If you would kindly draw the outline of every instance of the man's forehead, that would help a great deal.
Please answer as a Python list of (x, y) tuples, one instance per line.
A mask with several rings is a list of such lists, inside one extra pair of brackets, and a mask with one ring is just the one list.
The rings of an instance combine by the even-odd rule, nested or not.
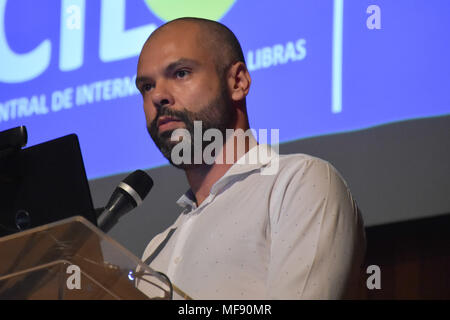
[(211, 57), (211, 53), (205, 46), (201, 45), (198, 34), (191, 32), (175, 33), (177, 32), (166, 32), (155, 35), (148, 40), (144, 46), (140, 56), (139, 62), (139, 66), (163, 68), (171, 63), (181, 59), (197, 61), (203, 63), (207, 63)]
[(170, 42), (174, 41), (195, 44), (199, 41), (204, 30), (198, 24), (188, 21), (175, 21), (175, 22), (165, 25), (154, 31), (149, 38), (146, 43), (149, 47), (153, 42), (162, 43)]
[(166, 46), (158, 46), (146, 48), (142, 53), (139, 62), (139, 68), (148, 70), (149, 71), (164, 71), (168, 68), (176, 64), (179, 65), (186, 65), (197, 66), (206, 63), (206, 57), (197, 50), (192, 50), (189, 48), (183, 49), (183, 47), (178, 44), (173, 43)]

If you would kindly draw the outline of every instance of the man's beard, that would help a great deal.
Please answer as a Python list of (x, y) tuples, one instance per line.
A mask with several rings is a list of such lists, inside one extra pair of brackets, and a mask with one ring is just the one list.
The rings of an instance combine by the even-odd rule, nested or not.
[[(160, 107), (156, 117), (147, 128), (150, 135), (154, 142), (166, 159), (173, 165), (178, 168), (185, 169), (194, 166), (193, 162), (194, 154), (199, 152), (203, 153), (204, 148), (210, 143), (202, 140), (201, 150), (194, 149), (194, 121), (202, 121), (202, 138), (205, 131), (209, 129), (217, 129), (222, 133), (222, 137), (226, 138), (226, 129), (230, 127), (235, 120), (236, 115), (231, 106), (231, 100), (228, 95), (226, 86), (222, 86), (220, 93), (209, 103), (202, 107), (199, 112), (192, 112), (185, 109), (182, 111), (174, 110), (169, 107), (165, 106)], [(178, 164), (173, 163), (171, 158), (172, 150), (179, 141), (171, 141), (172, 134), (175, 130), (168, 130), (158, 133), (157, 121), (162, 116), (170, 116), (175, 118), (185, 124), (185, 129), (190, 133), (191, 139), (190, 143), (191, 151), (191, 161), (189, 165), (184, 163)]]

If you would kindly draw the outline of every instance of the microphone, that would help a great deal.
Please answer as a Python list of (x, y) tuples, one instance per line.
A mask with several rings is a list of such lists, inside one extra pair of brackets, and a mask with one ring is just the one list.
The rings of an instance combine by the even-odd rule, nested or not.
[(115, 225), (122, 216), (141, 204), (153, 186), (153, 181), (148, 174), (141, 170), (136, 170), (125, 178), (116, 188), (103, 211), (99, 216), (97, 223), (99, 228), (106, 233)]

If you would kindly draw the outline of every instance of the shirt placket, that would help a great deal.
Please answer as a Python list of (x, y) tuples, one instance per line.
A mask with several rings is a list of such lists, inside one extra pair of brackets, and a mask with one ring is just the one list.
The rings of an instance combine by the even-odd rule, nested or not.
[(178, 228), (178, 235), (175, 242), (173, 251), (169, 261), (168, 270), (167, 275), (172, 282), (177, 283), (177, 274), (178, 268), (183, 257), (184, 248), (187, 240), (191, 234), (193, 226), (195, 222), (199, 217), (201, 213), (208, 204), (211, 203), (215, 196), (212, 192), (204, 201), (199, 207), (195, 207), (195, 203), (192, 207), (194, 209), (187, 213), (188, 217)]

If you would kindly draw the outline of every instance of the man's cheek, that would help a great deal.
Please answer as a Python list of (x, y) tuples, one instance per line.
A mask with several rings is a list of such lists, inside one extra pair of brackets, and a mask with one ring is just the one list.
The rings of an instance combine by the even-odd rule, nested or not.
[(144, 103), (143, 106), (144, 112), (146, 119), (147, 123), (150, 124), (155, 118), (157, 114), (156, 110), (151, 103), (145, 101), (147, 99), (144, 99)]

